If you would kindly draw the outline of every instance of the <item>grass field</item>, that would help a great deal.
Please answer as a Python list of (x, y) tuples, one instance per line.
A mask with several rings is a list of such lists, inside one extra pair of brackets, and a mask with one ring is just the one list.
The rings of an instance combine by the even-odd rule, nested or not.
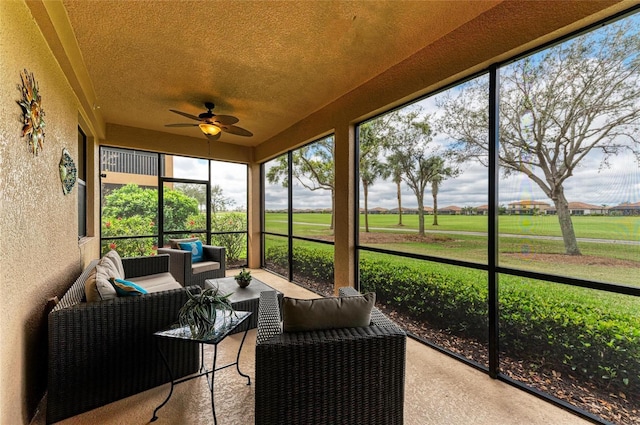
[[(640, 241), (640, 216), (615, 217), (595, 216), (573, 216), (573, 223), (577, 238), (588, 238), (630, 241)], [(512, 234), (526, 236), (561, 236), (557, 216), (527, 216), (505, 215), (499, 217), (499, 232), (505, 234)], [(448, 231), (482, 232), (486, 233), (488, 228), (488, 218), (484, 216), (438, 215), (438, 226), (432, 226), (433, 216), (428, 214), (425, 218), (425, 230)], [(369, 214), (369, 223), (370, 231), (417, 231), (418, 225), (418, 215), (403, 215), (403, 226), (398, 226), (398, 214)], [(324, 232), (329, 236), (330, 214), (297, 213), (293, 215), (294, 227), (294, 233), (302, 236)], [(266, 230), (272, 232), (285, 233), (287, 228), (287, 215), (283, 213), (266, 213), (265, 218)], [(360, 214), (360, 227), (364, 231), (364, 215)]]
[[(499, 216), (499, 265), (605, 282), (640, 285), (640, 244), (611, 243), (615, 241), (640, 242), (640, 217), (574, 216), (573, 221), (583, 257), (565, 257), (563, 241), (543, 238), (561, 236), (556, 216)], [(433, 256), (486, 264), (488, 256), (487, 233), (487, 216), (438, 216), (439, 226), (431, 226), (433, 216), (425, 216), (425, 229), (430, 237), (425, 239), (417, 239), (417, 215), (403, 215), (403, 227), (397, 226), (398, 215), (379, 215), (371, 214), (369, 218), (369, 234), (361, 227), (360, 245), (380, 247), (401, 252)], [(329, 227), (331, 215), (327, 214), (302, 213), (293, 215), (295, 236), (330, 238), (332, 233)], [(287, 228), (287, 216), (283, 213), (268, 213), (265, 217), (266, 231), (286, 234)], [(600, 242), (581, 240), (580, 238), (600, 240)], [(362, 216), (360, 222), (365, 222)]]

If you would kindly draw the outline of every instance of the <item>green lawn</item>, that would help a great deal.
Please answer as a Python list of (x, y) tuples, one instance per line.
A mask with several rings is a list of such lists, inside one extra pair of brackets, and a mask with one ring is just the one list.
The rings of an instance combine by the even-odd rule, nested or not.
[[(572, 218), (577, 237), (582, 238), (611, 239), (629, 241), (640, 241), (640, 217), (575, 216)], [(505, 234), (544, 236), (561, 236), (557, 216), (525, 216), (505, 215), (499, 217), (499, 232)], [(428, 214), (425, 218), (425, 230), (481, 232), (487, 232), (488, 220), (486, 216), (438, 215), (439, 226), (432, 226), (433, 216)], [(369, 223), (370, 231), (405, 231), (412, 230), (416, 231), (418, 227), (418, 215), (403, 215), (403, 226), (398, 226), (398, 214), (369, 214)], [(315, 234), (322, 231), (329, 235), (330, 214), (297, 213), (293, 215), (294, 225), (294, 232), (302, 236), (308, 233)], [(267, 232), (286, 232), (287, 226), (287, 215), (283, 213), (266, 213), (265, 218)], [(364, 215), (360, 214), (361, 227), (364, 231)]]
[[(605, 282), (639, 285), (637, 277), (640, 273), (640, 245), (632, 245), (579, 241), (579, 246), (584, 256), (601, 257), (607, 261), (580, 262), (568, 257), (557, 257), (550, 261), (536, 259), (534, 254), (564, 254), (564, 246), (562, 240), (547, 240), (534, 238), (540, 236), (561, 236), (556, 216), (500, 216), (499, 265)], [(487, 233), (487, 218), (483, 216), (439, 216), (439, 226), (431, 226), (433, 216), (425, 216), (426, 230), (436, 230), (445, 234), (436, 234), (437, 238), (430, 243), (399, 240), (375, 243), (360, 242), (366, 246), (375, 246), (398, 251), (486, 264), (488, 256), (487, 249), (487, 237), (483, 235), (461, 234), (455, 232), (472, 232)], [(618, 217), (574, 216), (573, 221), (578, 238), (587, 238), (626, 241), (640, 241), (640, 217)], [(329, 228), (330, 214), (294, 213), (294, 235), (310, 237), (330, 236), (332, 232)], [(415, 234), (417, 229), (417, 215), (403, 215), (403, 227), (397, 227), (398, 215), (379, 215), (369, 215), (370, 233)], [(268, 213), (265, 218), (267, 231), (287, 233), (286, 213)]]

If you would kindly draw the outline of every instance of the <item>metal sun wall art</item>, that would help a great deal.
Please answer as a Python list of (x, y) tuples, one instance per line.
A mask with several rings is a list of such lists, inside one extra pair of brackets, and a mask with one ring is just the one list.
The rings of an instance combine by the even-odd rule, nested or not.
[(29, 74), (25, 68), (21, 73), (22, 86), (17, 85), (18, 90), (22, 92), (22, 99), (17, 102), (22, 109), (22, 118), (23, 124), (22, 133), (22, 137), (26, 136), (29, 149), (36, 157), (43, 148), (45, 134), (44, 129), (45, 127), (44, 112), (41, 105), (41, 98), (37, 82), (35, 80), (33, 73)]
[(76, 166), (67, 149), (63, 148), (62, 152), (62, 156), (59, 165), (60, 176), (62, 184), (63, 194), (66, 195), (71, 192), (72, 189), (76, 182), (77, 176), (77, 170)]

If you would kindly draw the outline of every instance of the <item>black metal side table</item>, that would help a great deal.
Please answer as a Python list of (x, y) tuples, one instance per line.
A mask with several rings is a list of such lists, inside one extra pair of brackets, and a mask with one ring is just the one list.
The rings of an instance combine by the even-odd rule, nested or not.
[[(176, 323), (167, 329), (153, 333), (154, 337), (161, 338), (166, 338), (183, 341), (186, 343), (195, 343), (200, 344), (200, 350), (201, 364), (199, 372), (178, 380), (174, 380), (171, 369), (165, 356), (158, 343), (157, 347), (169, 373), (171, 380), (171, 388), (167, 397), (154, 411), (150, 423), (158, 419), (156, 413), (170, 400), (175, 385), (204, 375), (207, 377), (207, 381), (211, 394), (211, 403), (214, 423), (217, 424), (214, 401), (214, 382), (215, 372), (235, 365), (238, 372), (241, 376), (246, 377), (248, 381), (247, 385), (251, 384), (250, 377), (239, 370), (239, 358), (246, 336), (248, 329), (245, 331), (237, 353), (236, 361), (216, 368), (217, 346), (222, 340), (250, 317), (252, 313), (245, 311), (237, 311), (233, 312), (218, 310), (214, 331), (205, 338), (199, 338), (192, 335), (189, 326), (182, 327)], [(212, 369), (208, 370), (204, 363), (204, 345), (214, 345), (214, 353), (212, 365)], [(208, 378), (211, 373), (211, 379)]]

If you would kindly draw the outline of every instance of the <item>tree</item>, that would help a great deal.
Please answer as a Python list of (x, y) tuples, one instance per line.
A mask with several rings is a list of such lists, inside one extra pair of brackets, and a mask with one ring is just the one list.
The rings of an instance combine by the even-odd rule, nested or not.
[(433, 226), (438, 226), (438, 208), (437, 197), (442, 181), (449, 177), (454, 177), (458, 175), (458, 170), (451, 167), (446, 167), (444, 159), (438, 156), (435, 156), (428, 159), (427, 164), (428, 172), (431, 176), (431, 183), (433, 202), (434, 217), (433, 222)]
[[(196, 183), (192, 184), (182, 183), (175, 183), (174, 188), (182, 192), (186, 195), (197, 200), (201, 211), (206, 211), (206, 185)], [(211, 185), (211, 212), (214, 214), (218, 212), (226, 211), (235, 204), (234, 200), (228, 197), (224, 196), (222, 188), (218, 185)]]
[[(125, 219), (133, 217), (141, 217), (147, 222), (157, 223), (158, 205), (158, 195), (156, 189), (144, 189), (135, 184), (129, 184), (115, 190), (105, 197), (102, 216), (107, 219)], [(198, 213), (198, 201), (177, 190), (174, 190), (164, 187), (164, 210), (165, 230), (179, 230), (185, 227), (187, 219), (190, 215)]]
[[(333, 215), (335, 201), (334, 190), (334, 149), (333, 136), (329, 136), (318, 141), (302, 147), (292, 152), (292, 177), (296, 179), (303, 187), (311, 191), (322, 190), (329, 190), (331, 193), (331, 220), (330, 229), (334, 230), (334, 213)], [(282, 182), (283, 187), (288, 187), (288, 160), (287, 156), (283, 155), (276, 159), (275, 163), (267, 172), (266, 177), (268, 182), (272, 184)]]
[(177, 190), (171, 190), (164, 186), (164, 230), (181, 230), (185, 228), (189, 216), (199, 212), (198, 200), (188, 196)]
[[(157, 189), (144, 189), (135, 184), (129, 184), (112, 191), (105, 199), (102, 214), (102, 237), (107, 240), (112, 236), (150, 236), (157, 233), (158, 197)], [(198, 213), (198, 201), (194, 198), (187, 196), (183, 192), (164, 187), (165, 230), (183, 230), (188, 224), (188, 217)], [(106, 250), (107, 248), (117, 249), (121, 256), (133, 256), (154, 254), (155, 237), (114, 240), (102, 248)]]
[(394, 119), (397, 114), (395, 112), (367, 122), (359, 126), (359, 172), (362, 183), (363, 191), (365, 232), (369, 232), (368, 213), (368, 189), (378, 178), (383, 176), (384, 172), (384, 167), (379, 157), (385, 144), (385, 140), (389, 131), (389, 122)]
[(399, 155), (395, 153), (392, 153), (387, 156), (385, 166), (383, 167), (382, 176), (383, 179), (391, 179), (396, 185), (396, 195), (398, 203), (398, 226), (403, 226), (402, 219), (403, 214), (402, 207), (402, 200), (401, 185), (403, 173), (401, 159)]
[(125, 218), (139, 216), (152, 221), (157, 222), (158, 203), (157, 189), (144, 189), (135, 184), (131, 183), (112, 191), (109, 195), (105, 196), (102, 212), (102, 217)]
[[(640, 37), (632, 20), (620, 20), (602, 29), (579, 37), (518, 61), (500, 70), (499, 161), (504, 176), (521, 172), (538, 185), (555, 206), (563, 238), (566, 255), (580, 255), (564, 188), (566, 182), (589, 153), (595, 151), (600, 152), (601, 166), (609, 166), (609, 159), (626, 149), (639, 156), (640, 87), (639, 68)], [(438, 104), (443, 112), (439, 127), (457, 142), (456, 151), (459, 161), (474, 158), (486, 165), (488, 148), (488, 83), (486, 79), (476, 79), (460, 90), (458, 96), (449, 96)]]
[(188, 183), (174, 183), (174, 189), (180, 191), (186, 195), (197, 200), (199, 205), (199, 210), (203, 212), (206, 208), (206, 184)]
[(211, 185), (211, 210), (212, 214), (219, 212), (226, 211), (235, 204), (234, 200), (228, 197), (224, 196), (222, 188), (218, 185)]
[(416, 196), (418, 207), (418, 229), (419, 235), (424, 236), (425, 232), (424, 219), (424, 196), (427, 185), (440, 176), (443, 170), (437, 166), (438, 160), (435, 154), (435, 148), (432, 148), (432, 130), (429, 122), (429, 116), (424, 114), (420, 107), (409, 112), (398, 114), (391, 127), (391, 132), (386, 146), (391, 155), (395, 155), (402, 170), (403, 179)]

